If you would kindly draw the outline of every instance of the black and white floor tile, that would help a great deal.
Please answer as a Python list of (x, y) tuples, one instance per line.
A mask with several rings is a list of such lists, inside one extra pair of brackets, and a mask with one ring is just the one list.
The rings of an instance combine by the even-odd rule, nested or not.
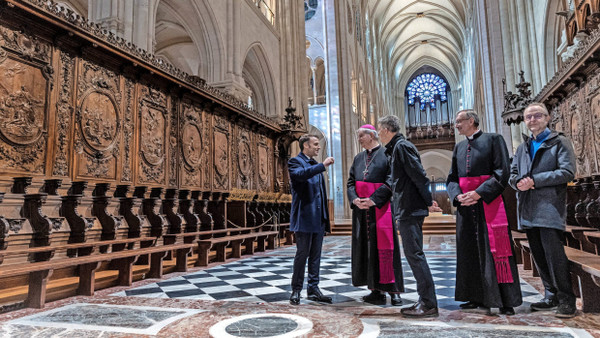
[[(142, 297), (240, 301), (260, 303), (288, 302), (291, 292), (290, 282), (292, 274), (293, 256), (273, 256), (255, 256), (174, 278), (113, 294), (113, 296), (133, 296)], [(334, 305), (343, 306), (355, 306), (362, 302), (360, 298), (368, 293), (367, 287), (353, 287), (351, 281), (351, 265), (350, 257), (338, 256), (322, 257), (320, 288), (324, 294), (332, 297)], [(458, 309), (458, 303), (454, 301), (454, 295), (456, 262), (454, 257), (427, 257), (436, 287), (439, 307), (450, 310)], [(407, 263), (403, 262), (405, 285), (405, 291), (402, 295), (405, 304), (410, 304), (417, 300), (416, 282)], [(524, 305), (540, 300), (541, 296), (532, 286), (521, 280)], [(312, 303), (303, 298), (302, 303)], [(305, 289), (302, 296), (306, 298)]]

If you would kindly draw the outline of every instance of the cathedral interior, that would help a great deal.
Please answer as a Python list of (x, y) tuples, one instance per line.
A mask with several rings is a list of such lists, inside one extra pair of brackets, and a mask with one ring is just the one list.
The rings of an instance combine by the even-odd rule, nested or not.
[[(0, 0), (0, 336), (12, 337), (360, 337), (531, 337), (600, 337), (600, 0)], [(545, 103), (551, 116), (550, 127), (571, 140), (578, 168), (567, 190), (565, 243), (577, 306), (577, 317), (562, 320), (547, 312), (530, 311), (530, 305), (543, 297), (544, 289), (523, 232), (517, 231), (515, 191), (508, 187), (504, 193), (523, 300), (514, 315), (461, 310), (455, 298), (456, 246), (456, 210), (447, 195), (446, 184), (455, 145), (464, 139), (455, 129), (456, 112), (471, 109), (479, 115), (481, 131), (503, 135), (511, 157), (529, 133), (523, 118), (524, 108), (531, 102)], [(432, 273), (439, 304), (439, 317), (413, 321), (402, 316), (399, 307), (364, 303), (368, 287), (351, 284), (351, 209), (346, 184), (353, 159), (361, 150), (356, 130), (389, 114), (401, 118), (401, 133), (418, 148), (432, 194), (442, 211), (429, 216), (423, 225), (424, 249)], [(330, 305), (302, 298), (299, 306), (289, 305), (296, 240), (290, 228), (291, 190), (287, 162), (299, 153), (298, 137), (305, 134), (317, 135), (321, 148), (316, 160), (336, 159), (325, 173), (331, 229), (323, 242), (320, 289), (334, 300)], [(418, 300), (417, 282), (403, 257), (405, 292), (401, 294), (405, 306)]]

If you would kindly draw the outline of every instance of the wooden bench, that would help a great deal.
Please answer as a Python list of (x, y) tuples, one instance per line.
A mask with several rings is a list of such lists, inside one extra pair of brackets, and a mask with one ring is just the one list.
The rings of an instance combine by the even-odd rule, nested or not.
[(202, 231), (190, 232), (185, 232), (173, 234), (164, 234), (163, 237), (165, 239), (165, 243), (172, 244), (168, 242), (176, 242), (178, 239), (183, 238), (184, 243), (189, 243), (194, 242), (197, 238), (202, 239), (203, 236), (207, 236), (222, 235), (235, 235), (248, 232), (253, 229), (235, 228), (227, 228), (229, 229), (206, 230)]
[(539, 277), (539, 274), (535, 265), (534, 259), (533, 258), (531, 254), (531, 250), (528, 241), (524, 240), (520, 242), (521, 247), (523, 250), (522, 249), (523, 266), (524, 270), (532, 270), (532, 275), (535, 277)]
[(526, 233), (512, 230), (511, 233), (515, 248), (515, 259), (517, 264), (523, 264), (524, 262), (523, 257), (524, 255), (523, 250), (524, 250), (520, 242), (527, 241), (527, 238)]
[(596, 254), (596, 247), (593, 243), (589, 241), (584, 233), (597, 231), (597, 229), (588, 227), (581, 227), (567, 226), (565, 233), (568, 243), (571, 242), (568, 246), (576, 249), (580, 249), (587, 252)]
[(590, 253), (595, 253), (596, 255), (600, 255), (600, 231), (585, 231), (587, 232), (583, 232), (583, 234), (586, 238), (587, 241), (591, 243), (595, 247), (595, 251), (590, 251)]
[(209, 262), (209, 253), (211, 249), (215, 249), (217, 262), (226, 262), (226, 247), (231, 244), (233, 258), (240, 258), (242, 255), (241, 245), (244, 244), (246, 254), (254, 254), (254, 242), (258, 241), (257, 251), (265, 251), (265, 239), (268, 243), (266, 248), (271, 249), (275, 249), (275, 241), (279, 233), (278, 231), (261, 231), (259, 232), (254, 232), (224, 237), (218, 237), (207, 239), (198, 240), (198, 258), (196, 262), (196, 266), (207, 266)]
[(567, 225), (565, 231), (565, 237), (567, 246), (571, 247), (575, 249), (583, 249), (582, 244), (579, 238), (583, 237), (583, 232), (590, 231), (594, 231), (594, 228)]
[(294, 243), (295, 237), (293, 232), (289, 230), (290, 224), (291, 223), (281, 223), (279, 224), (281, 233), (280, 235), (281, 237), (286, 239), (284, 244), (287, 245), (293, 245)]
[(569, 261), (571, 274), (577, 276), (581, 284), (581, 288), (579, 288), (579, 283), (574, 283), (573, 285), (575, 293), (581, 295), (583, 307), (583, 312), (600, 313), (600, 256), (572, 248), (569, 247), (565, 247), (565, 251)]
[[(158, 237), (136, 237), (138, 238), (133, 238), (99, 241), (93, 241), (82, 243), (74, 243), (52, 246), (31, 247), (27, 248), (2, 250), (0, 253), (0, 263), (3, 262), (4, 257), (23, 255), (37, 255), (40, 260), (50, 260), (53, 256), (55, 252), (66, 251), (77, 251), (67, 255), (72, 256), (83, 256), (91, 254), (98, 248), (104, 253), (109, 251), (112, 252), (124, 250), (129, 244), (134, 244), (138, 242), (150, 243), (155, 244)], [(41, 258), (41, 254), (44, 254)], [(37, 261), (39, 259), (33, 259)], [(0, 267), (1, 272), (2, 267)]]
[(52, 260), (0, 267), (0, 278), (10, 277), (29, 274), (29, 287), (26, 306), (36, 308), (43, 308), (45, 304), (47, 282), (53, 271), (57, 269), (75, 266), (79, 267), (79, 281), (78, 294), (85, 295), (94, 295), (95, 271), (99, 268), (100, 263), (110, 261), (115, 263), (119, 272), (118, 277), (119, 285), (132, 285), (132, 266), (141, 255), (150, 255), (150, 272), (146, 275), (150, 278), (161, 278), (163, 273), (163, 260), (168, 252), (176, 251), (176, 271), (187, 271), (187, 255), (195, 244), (189, 243), (156, 246), (131, 250), (124, 250), (77, 257), (68, 257)]

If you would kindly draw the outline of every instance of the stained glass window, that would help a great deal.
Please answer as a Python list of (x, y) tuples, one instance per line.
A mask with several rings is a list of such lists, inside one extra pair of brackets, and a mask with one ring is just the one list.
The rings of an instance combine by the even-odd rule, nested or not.
[(318, 0), (305, 0), (304, 3), (305, 17), (305, 21), (309, 20), (316, 14), (316, 10), (318, 6)]
[(417, 97), (420, 103), (420, 109), (424, 111), (428, 104), (432, 110), (437, 108), (435, 102), (437, 97), (442, 102), (448, 101), (447, 100), (446, 90), (447, 84), (444, 79), (434, 74), (426, 73), (418, 76), (407, 86), (408, 98), (408, 105), (414, 105)]

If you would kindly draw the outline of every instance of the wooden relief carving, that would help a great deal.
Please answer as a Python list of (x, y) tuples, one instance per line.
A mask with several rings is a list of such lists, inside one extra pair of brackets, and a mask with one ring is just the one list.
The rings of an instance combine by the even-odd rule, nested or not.
[(259, 139), (258, 146), (258, 171), (259, 191), (269, 191), (271, 186), (272, 174), (272, 155), (271, 146), (268, 139), (265, 136), (261, 135)]
[(211, 140), (210, 133), (212, 124), (211, 121), (211, 115), (204, 110), (202, 113), (203, 124), (202, 133), (203, 137), (202, 138), (203, 144), (202, 151), (205, 155), (203, 163), (206, 169), (203, 176), (204, 188), (205, 190), (209, 190), (211, 187), (211, 170), (210, 171), (211, 166), (212, 156), (208, 156), (211, 152)]
[(596, 165), (595, 172), (596, 173), (600, 172), (600, 163), (598, 163), (600, 160), (600, 145), (597, 143), (600, 142), (600, 92), (591, 99), (591, 116), (593, 122), (591, 126), (593, 139), (592, 145), (594, 148), (594, 152)]
[(227, 190), (229, 187), (229, 132), (229, 124), (227, 120), (218, 116), (214, 116), (215, 125), (215, 129), (213, 133), (214, 137), (214, 188), (221, 190)]
[(53, 69), (49, 64), (51, 57), (51, 46), (45, 42), (24, 33), (11, 30), (5, 27), (0, 27), (0, 139), (0, 160), (6, 169), (42, 174), (44, 171), (47, 140), (47, 102), (53, 81), (52, 77)]
[(69, 162), (68, 147), (71, 137), (70, 133), (71, 117), (74, 110), (72, 103), (73, 80), (74, 58), (62, 51), (60, 54), (61, 65), (60, 82), (60, 90), (57, 105), (56, 132), (56, 150), (52, 174), (56, 176), (68, 176), (69, 172)]
[(254, 143), (250, 140), (250, 134), (248, 130), (240, 128), (237, 128), (237, 137), (236, 135), (237, 144), (234, 144), (232, 150), (234, 159), (236, 159), (237, 165), (232, 168), (232, 173), (237, 182), (237, 188), (244, 189), (254, 189), (254, 178), (254, 155), (253, 148), (250, 144)]
[[(279, 121), (251, 109), (244, 103), (208, 85), (202, 80), (185, 73), (126, 42), (62, 11), (51, 13), (56, 7), (46, 6), (46, 1), (28, 1), (27, 15), (18, 14), (24, 9), (16, 5), (5, 10), (17, 14), (4, 16), (0, 28), (0, 169), (6, 177), (23, 176), (42, 176), (84, 182), (90, 181), (163, 188), (193, 189), (204, 192), (226, 192), (233, 188), (271, 193), (276, 181), (285, 181), (285, 167), (274, 166), (274, 141), (251, 130), (246, 125), (255, 125), (274, 137), (283, 131)], [(10, 231), (19, 231), (24, 222), (8, 220)], [(56, 26), (62, 19), (72, 26)], [(43, 20), (33, 25), (28, 24), (32, 18)], [(100, 44), (119, 48), (95, 48)], [(51, 14), (55, 15), (51, 21), (43, 19)], [(139, 61), (145, 62), (143, 67), (138, 67)], [(172, 90), (166, 95), (166, 87)], [(35, 32), (27, 27), (36, 27)]]
[(204, 146), (202, 132), (202, 111), (197, 107), (191, 104), (183, 104), (183, 118), (181, 122), (181, 136), (180, 141), (182, 160), (182, 184), (187, 187), (202, 187), (202, 177), (203, 169), (206, 168), (206, 159), (208, 152), (204, 152)]
[(582, 88), (559, 105), (555, 113), (558, 117), (554, 118), (553, 121), (557, 130), (562, 131), (569, 137), (572, 143), (577, 161), (577, 177), (589, 176), (598, 172), (597, 157), (598, 159), (596, 144), (599, 140), (596, 124), (600, 122), (599, 118), (600, 114), (600, 95), (595, 91), (590, 91), (595, 96), (589, 97), (584, 91), (589, 88)]
[(171, 120), (170, 125), (169, 146), (168, 153), (170, 154), (169, 159), (170, 159), (169, 166), (168, 174), (169, 178), (169, 185), (173, 187), (177, 186), (177, 172), (179, 167), (179, 157), (177, 149), (178, 143), (182, 142), (184, 141), (177, 138), (179, 137), (178, 130), (178, 111), (177, 98), (172, 96), (171, 101), (171, 111), (170, 118)]
[(80, 111), (81, 111), (80, 126), (83, 139), (88, 146), (97, 152), (103, 152), (113, 147), (116, 141), (119, 127), (119, 115), (115, 103), (108, 94), (99, 92), (92, 92), (82, 100)]
[(139, 178), (141, 182), (162, 184), (166, 183), (166, 149), (168, 120), (166, 112), (166, 96), (162, 93), (154, 89), (145, 86), (142, 91), (143, 93), (140, 103), (139, 113), (140, 117), (140, 154), (139, 167), (140, 173)]
[(125, 81), (125, 108), (123, 120), (123, 144), (124, 152), (122, 162), (122, 171), (121, 180), (125, 182), (132, 182), (132, 170), (131, 166), (132, 156), (131, 148), (132, 146), (134, 125), (133, 116), (133, 105), (135, 84), (131, 80), (127, 79)]
[(81, 65), (82, 73), (78, 85), (78, 107), (76, 113), (76, 131), (74, 144), (77, 157), (75, 164), (78, 177), (88, 177), (116, 180), (117, 168), (117, 161), (120, 152), (119, 137), (121, 125), (121, 115), (119, 111), (121, 96), (118, 83), (119, 79), (115, 73), (85, 60)]

